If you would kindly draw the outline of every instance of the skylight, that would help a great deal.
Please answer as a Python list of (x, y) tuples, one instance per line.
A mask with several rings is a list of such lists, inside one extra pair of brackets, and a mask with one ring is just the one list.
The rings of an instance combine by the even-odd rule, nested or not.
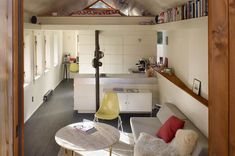
[(88, 8), (101, 9), (110, 9), (111, 7), (101, 1), (99, 1), (97, 2)]

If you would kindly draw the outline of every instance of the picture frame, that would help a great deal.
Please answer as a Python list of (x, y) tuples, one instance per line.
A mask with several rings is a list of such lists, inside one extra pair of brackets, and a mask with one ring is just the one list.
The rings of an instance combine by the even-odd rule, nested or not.
[(201, 81), (195, 78), (193, 81), (193, 88), (192, 89), (195, 94), (200, 95), (201, 85)]

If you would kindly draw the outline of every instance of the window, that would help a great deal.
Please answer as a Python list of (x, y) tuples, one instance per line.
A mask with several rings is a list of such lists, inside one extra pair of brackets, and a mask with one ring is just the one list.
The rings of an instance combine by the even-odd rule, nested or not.
[(54, 42), (54, 66), (57, 66), (58, 64), (59, 55), (58, 57), (59, 50), (59, 37), (58, 32), (54, 32), (53, 40)]
[(101, 1), (97, 1), (96, 3), (89, 7), (90, 8), (100, 9), (98, 8), (102, 9), (111, 9), (111, 7), (105, 3)]
[(32, 31), (26, 30), (24, 32), (24, 80), (25, 84), (26, 84), (30, 83), (31, 79), (31, 53), (33, 50), (32, 44), (33, 46), (32, 37)]
[(35, 31), (34, 34), (34, 43), (35, 41), (34, 48), (34, 60), (33, 58), (34, 62), (34, 78), (36, 79), (42, 74), (43, 70), (43, 62), (44, 58), (43, 60), (44, 48), (44, 36), (42, 31)]
[(44, 53), (44, 57), (45, 55), (44, 59), (45, 61), (44, 60), (45, 66), (45, 72), (49, 70), (51, 66), (51, 60), (50, 62), (51, 58), (51, 45), (50, 47), (51, 43), (50, 36), (50, 32), (46, 31), (45, 33), (44, 31), (44, 38), (45, 42), (44, 47), (45, 48)]

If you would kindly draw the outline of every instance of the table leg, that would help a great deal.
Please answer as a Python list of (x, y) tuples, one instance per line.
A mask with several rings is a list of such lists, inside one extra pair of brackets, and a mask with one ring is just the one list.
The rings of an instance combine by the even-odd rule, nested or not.
[(68, 78), (68, 69), (66, 68), (68, 68), (66, 63), (65, 67), (66, 71), (66, 81)]
[(65, 149), (64, 151), (66, 156), (75, 156), (75, 152), (72, 150)]
[(109, 152), (109, 156), (112, 156), (112, 146), (110, 146)]

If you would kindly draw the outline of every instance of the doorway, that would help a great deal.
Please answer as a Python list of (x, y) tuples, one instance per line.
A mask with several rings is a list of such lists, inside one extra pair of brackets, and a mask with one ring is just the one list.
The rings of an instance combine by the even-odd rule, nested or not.
[[(210, 92), (210, 102), (209, 106), (210, 116), (210, 139), (209, 143), (210, 147), (210, 155), (234, 155), (235, 140), (234, 131), (235, 127), (233, 122), (235, 117), (233, 116), (235, 110), (234, 105), (234, 84), (235, 80), (234, 71), (235, 64), (234, 45), (235, 27), (234, 29), (235, 20), (235, 16), (233, 12), (234, 6), (231, 1), (217, 1), (209, 0), (209, 21), (210, 25), (209, 28), (210, 36), (209, 34), (210, 56), (209, 60), (210, 66), (210, 86), (209, 84)], [(1, 76), (0, 83), (1, 81), (1, 100), (4, 100), (1, 104), (1, 114), (6, 114), (5, 118), (1, 118), (1, 135), (10, 140), (15, 145), (12, 148), (8, 143), (7, 147), (5, 142), (1, 140), (1, 154), (6, 155), (24, 155), (23, 148), (24, 142), (23, 138), (24, 134), (23, 109), (24, 108), (23, 101), (23, 68), (23, 34), (22, 36), (23, 28), (23, 4), (21, 0), (5, 0), (2, 1), (1, 10), (5, 10), (8, 16), (4, 17), (1, 14), (1, 18), (6, 19), (3, 23), (1, 33), (1, 38), (5, 41), (7, 40), (11, 43), (12, 47), (6, 51), (7, 46), (1, 48), (1, 73), (8, 73), (8, 77)], [(8, 45), (7, 43), (3, 42), (3, 45)], [(5, 154), (6, 150), (10, 153)], [(4, 32), (9, 32), (6, 34), (2, 33)], [(11, 97), (13, 97), (13, 101), (11, 101)], [(4, 133), (7, 131), (12, 133)], [(4, 128), (6, 131), (2, 131)], [(10, 9), (7, 10), (8, 6)]]

